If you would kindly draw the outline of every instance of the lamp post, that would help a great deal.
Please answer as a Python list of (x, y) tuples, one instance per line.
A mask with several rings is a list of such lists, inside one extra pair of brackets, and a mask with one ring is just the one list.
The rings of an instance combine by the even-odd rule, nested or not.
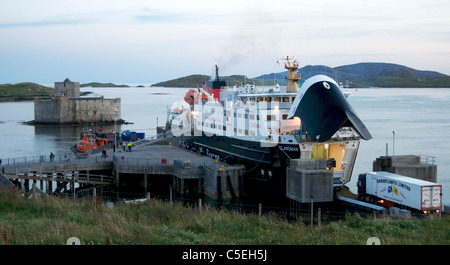
[(116, 141), (116, 123), (118, 114), (118, 110), (116, 109), (114, 109), (114, 152), (116, 155), (116, 150), (117, 146)]
[(395, 131), (392, 131), (393, 135), (393, 157), (395, 154)]
[(319, 150), (318, 149), (319, 145), (318, 143), (320, 136), (321, 135), (317, 135), (316, 138), (317, 142), (316, 151), (316, 169), (318, 172), (318, 162), (319, 164), (318, 159), (319, 159), (318, 154)]

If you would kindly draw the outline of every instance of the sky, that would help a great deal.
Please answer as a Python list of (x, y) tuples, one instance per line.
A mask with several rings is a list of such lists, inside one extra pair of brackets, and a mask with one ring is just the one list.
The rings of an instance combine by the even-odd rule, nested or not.
[(284, 71), (282, 65), (275, 62), (283, 57), (294, 57), (302, 67), (308, 65), (324, 65), (333, 67), (363, 62), (381, 62), (401, 64), (419, 70), (431, 70), (450, 75), (450, 0), (280, 0), (229, 0), (223, 1), (201, 0), (180, 1), (170, 0), (147, 1), (137, 0), (0, 0), (0, 83), (33, 82), (43, 84), (49, 84), (69, 78), (78, 82), (107, 82), (133, 84), (150, 84), (193, 74), (213, 75), (215, 62), (219, 65), (221, 75), (243, 74), (251, 78), (264, 74)]

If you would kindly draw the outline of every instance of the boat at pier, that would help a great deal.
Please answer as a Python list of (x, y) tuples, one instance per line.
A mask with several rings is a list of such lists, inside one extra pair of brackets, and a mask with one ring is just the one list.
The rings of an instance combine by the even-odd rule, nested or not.
[[(278, 191), (285, 198), (286, 180), (286, 170), (291, 159), (311, 159), (318, 158), (327, 160), (328, 169), (333, 171), (333, 177), (342, 179), (344, 184), (350, 181), (361, 138), (368, 141), (372, 136), (349, 103), (347, 97), (337, 83), (326, 75), (317, 75), (308, 79), (298, 88), (297, 83), (302, 77), (296, 72), (300, 64), (292, 58), (286, 57), (284, 61), (284, 67), (287, 71), (287, 83), (285, 87), (277, 84), (270, 87), (259, 87), (252, 85), (229, 86), (219, 77), (219, 69), (216, 64), (216, 78), (203, 84), (201, 89), (187, 91), (185, 99), (189, 106), (175, 112), (170, 112), (164, 130), (172, 132), (181, 146), (230, 164), (240, 164), (246, 167), (244, 179), (253, 183), (245, 185), (249, 192), (253, 191), (263, 193)], [(270, 188), (265, 190), (258, 183)]]
[(71, 147), (71, 150), (76, 154), (88, 154), (89, 151), (94, 150), (100, 147), (105, 147), (108, 145), (108, 141), (106, 138), (96, 137), (98, 136), (94, 133), (84, 133), (82, 139), (75, 145)]

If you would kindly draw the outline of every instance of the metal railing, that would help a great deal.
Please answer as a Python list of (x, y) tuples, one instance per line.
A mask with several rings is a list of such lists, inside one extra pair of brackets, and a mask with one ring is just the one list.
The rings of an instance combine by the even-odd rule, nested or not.
[(420, 159), (420, 164), (431, 165), (435, 165), (435, 161), (436, 157), (435, 156), (425, 155), (419, 155)]
[(7, 167), (20, 168), (33, 167), (37, 166), (50, 165), (54, 163), (63, 164), (82, 164), (92, 162), (100, 162), (111, 161), (111, 157), (109, 158), (103, 158), (97, 155), (93, 156), (88, 156), (87, 159), (78, 159), (77, 155), (70, 153), (66, 153), (62, 154), (55, 154), (55, 158), (51, 159), (49, 155), (23, 156), (23, 157), (10, 158), (2, 159), (2, 163), (0, 164), (0, 168), (9, 168)]

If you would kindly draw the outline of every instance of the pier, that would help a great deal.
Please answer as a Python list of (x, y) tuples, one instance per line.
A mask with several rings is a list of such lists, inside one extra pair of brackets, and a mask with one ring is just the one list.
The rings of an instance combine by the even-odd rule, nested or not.
[(144, 140), (136, 142), (130, 151), (118, 148), (114, 154), (111, 149), (107, 149), (109, 157), (102, 157), (100, 153), (81, 158), (73, 154), (57, 155), (52, 161), (48, 155), (28, 157), (3, 159), (0, 169), (2, 186), (12, 189), (17, 188), (26, 193), (36, 188), (46, 194), (53, 195), (62, 194), (77, 197), (84, 193), (83, 190), (95, 187), (112, 187), (122, 193), (135, 194), (140, 194), (145, 197), (149, 192), (163, 191), (163, 193), (183, 200), (187, 196), (199, 196), (204, 193), (214, 199), (228, 199), (238, 197), (242, 192), (242, 180), (245, 167), (238, 165), (229, 165), (213, 159), (179, 147), (168, 138), (162, 140)]

